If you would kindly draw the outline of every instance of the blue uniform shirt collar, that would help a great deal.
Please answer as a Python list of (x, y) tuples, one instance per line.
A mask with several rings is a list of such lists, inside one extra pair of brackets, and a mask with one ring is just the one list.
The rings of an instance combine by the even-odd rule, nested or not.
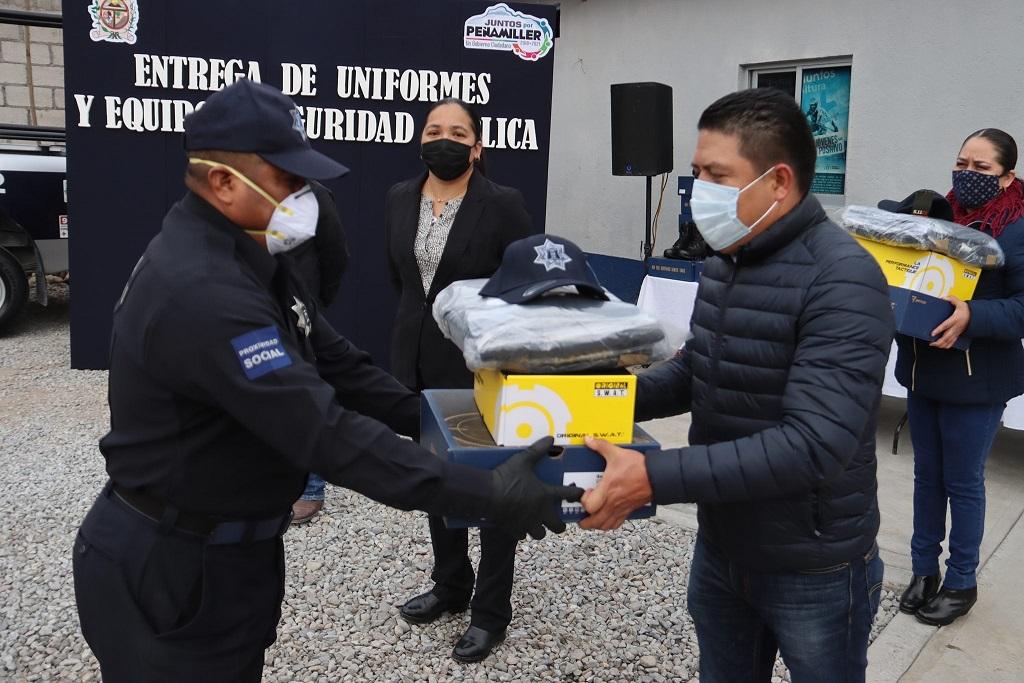
[(182, 201), (182, 208), (196, 216), (216, 230), (221, 231), (235, 241), (236, 251), (252, 269), (262, 283), (269, 288), (278, 267), (278, 262), (264, 247), (246, 233), (244, 228), (239, 227), (222, 214), (208, 202), (194, 192), (188, 191)]

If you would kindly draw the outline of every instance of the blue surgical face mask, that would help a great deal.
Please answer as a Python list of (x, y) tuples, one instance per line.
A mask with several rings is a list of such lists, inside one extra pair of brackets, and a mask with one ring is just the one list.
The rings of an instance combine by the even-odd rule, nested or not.
[(753, 224), (747, 226), (737, 217), (737, 202), (740, 194), (767, 176), (774, 170), (774, 166), (743, 188), (736, 188), (695, 179), (690, 204), (694, 221), (699, 231), (709, 246), (716, 251), (721, 251), (733, 245), (745, 237), (774, 209), (778, 202), (774, 202)]

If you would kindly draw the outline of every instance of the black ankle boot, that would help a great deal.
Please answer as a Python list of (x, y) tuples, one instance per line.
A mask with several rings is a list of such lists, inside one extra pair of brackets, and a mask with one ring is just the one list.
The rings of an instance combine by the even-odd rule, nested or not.
[(935, 626), (944, 626), (951, 623), (961, 616), (966, 615), (977, 600), (977, 588), (963, 589), (950, 589), (943, 587), (936, 595), (917, 611), (915, 615), (918, 621)]
[(899, 603), (899, 611), (909, 614), (914, 614), (932, 598), (938, 593), (940, 585), (940, 576), (938, 574), (925, 576), (914, 575), (910, 583), (901, 596)]
[(686, 259), (686, 256), (683, 251), (686, 242), (684, 237), (680, 236), (673, 244), (670, 248), (666, 249), (663, 253), (665, 258), (672, 259)]
[(693, 260), (702, 260), (710, 255), (710, 251), (703, 237), (697, 228), (696, 224), (691, 221), (686, 224), (687, 228), (686, 235), (686, 241), (681, 250), (685, 258)]
[(679, 237), (670, 248), (664, 251), (665, 258), (689, 260), (701, 260), (710, 254), (707, 245), (693, 221), (688, 221), (681, 224), (679, 230)]
[(690, 258), (687, 251), (687, 245), (692, 241), (691, 227), (692, 223), (680, 223), (678, 239), (674, 242), (672, 246), (664, 251), (664, 257), (672, 259), (686, 259)]

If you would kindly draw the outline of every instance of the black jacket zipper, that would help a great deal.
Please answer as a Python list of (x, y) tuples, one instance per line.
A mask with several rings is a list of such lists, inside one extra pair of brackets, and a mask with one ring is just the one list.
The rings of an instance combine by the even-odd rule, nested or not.
[[(729, 300), (738, 272), (739, 264), (737, 259), (733, 264), (733, 269), (723, 298), (714, 348), (712, 352), (712, 364), (709, 378), (717, 378), (719, 366), (724, 345), (725, 327), (725, 320), (729, 305)], [(714, 401), (717, 390), (717, 382), (711, 382), (709, 388), (707, 405), (709, 409), (714, 410)]]

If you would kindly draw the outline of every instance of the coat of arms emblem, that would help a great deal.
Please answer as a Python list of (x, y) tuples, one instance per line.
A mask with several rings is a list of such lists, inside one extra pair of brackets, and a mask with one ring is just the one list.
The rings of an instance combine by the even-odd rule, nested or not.
[(138, 0), (93, 0), (89, 7), (89, 12), (93, 20), (90, 36), (92, 40), (98, 42), (103, 41), (133, 44), (137, 41), (137, 34), (139, 18)]

